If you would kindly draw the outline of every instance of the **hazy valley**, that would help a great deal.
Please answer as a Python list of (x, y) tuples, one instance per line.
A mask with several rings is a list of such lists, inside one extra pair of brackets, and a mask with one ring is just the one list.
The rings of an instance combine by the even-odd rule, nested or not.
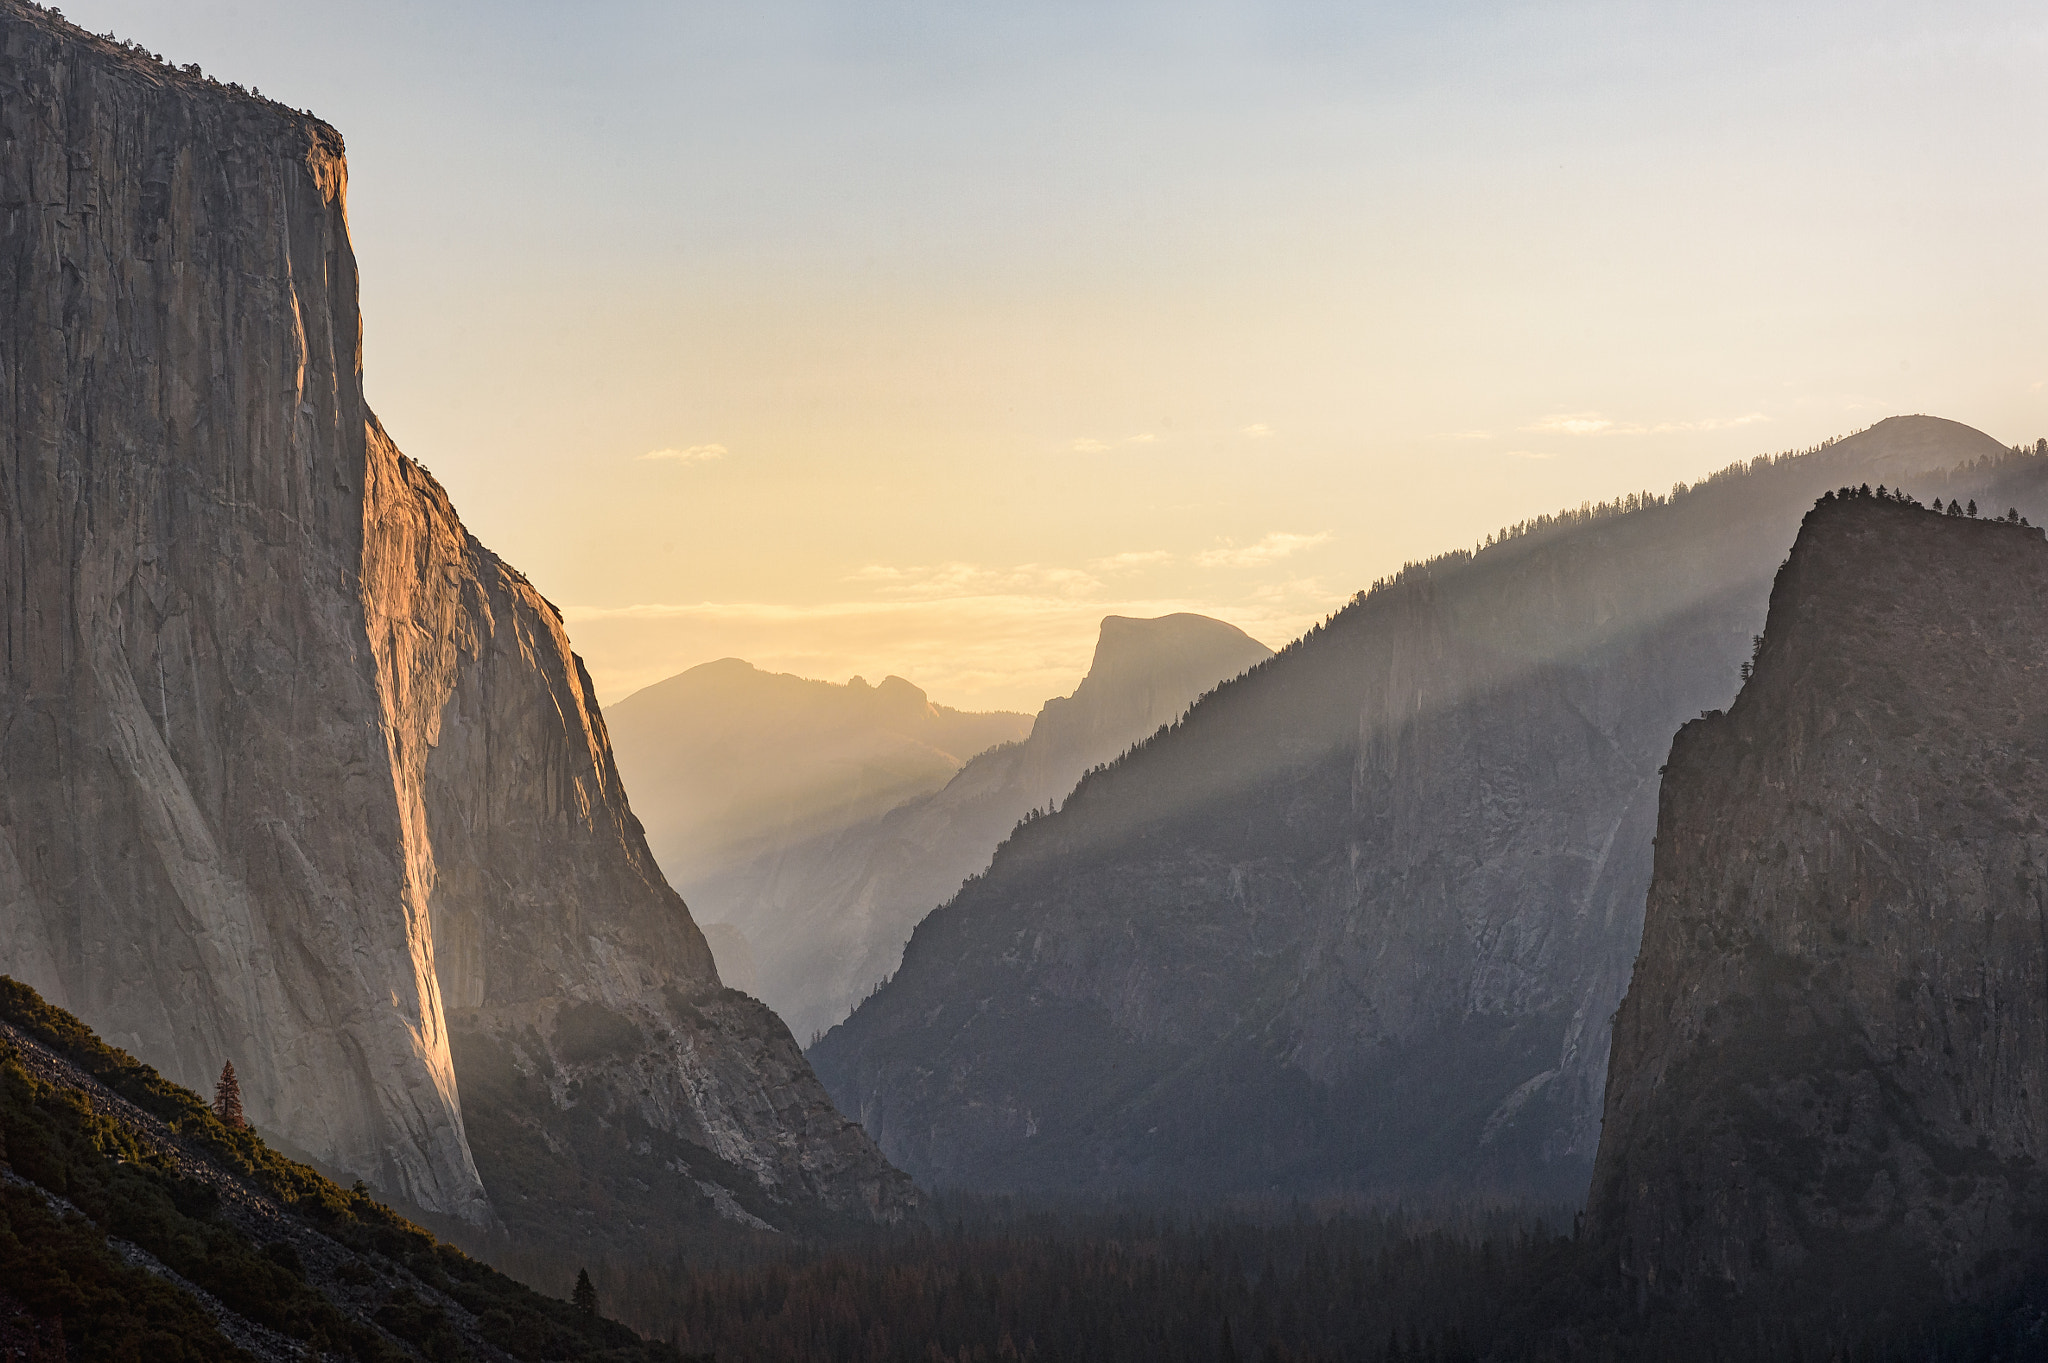
[[(738, 930), (762, 998), (803, 1038), (832, 1027), (894, 970), (915, 924), (985, 866), (995, 848), (1025, 814), (1056, 805), (1085, 773), (1176, 718), (1201, 694), (1269, 656), (1271, 651), (1225, 623), (1181, 614), (1149, 621), (1111, 617), (1103, 622), (1092, 666), (1072, 696), (1051, 699), (1027, 728), (1018, 716), (934, 716), (968, 739), (952, 743), (970, 756), (950, 769), (899, 737), (934, 710), (911, 685), (893, 677), (872, 692), (744, 673), (736, 660), (712, 664), (634, 695), (612, 709), (622, 769), (640, 790), (657, 791), (650, 842), (697, 909)], [(720, 725), (717, 738), (697, 743), (652, 718), (655, 708), (709, 680), (709, 669), (753, 688), (743, 737)], [(841, 695), (874, 712), (904, 715), (894, 726), (822, 735), (813, 717), (819, 698)], [(784, 785), (766, 799), (729, 774), (731, 767), (770, 773)], [(705, 725), (724, 709), (699, 703), (688, 712), (692, 724)], [(921, 761), (926, 783), (888, 774)], [(696, 845), (737, 849), (724, 855), (687, 851)], [(974, 746), (994, 733), (1004, 740), (983, 749)], [(732, 756), (704, 756), (714, 742)], [(784, 757), (783, 742), (804, 755)]]
[[(1099, 618), (1086, 671), (1036, 712), (949, 707), (901, 675), (827, 683), (722, 656), (601, 706), (564, 609), (467, 529), (448, 493), (370, 411), (342, 137), (323, 121), (18, 0), (0, 4), (0, 1358), (902, 1361), (2016, 1359), (2048, 1354), (2048, 828), (2048, 452), (1932, 415), (1894, 415), (1841, 438), (1515, 524), (1382, 578), (1280, 648), (1174, 601)], [(1211, 568), (1278, 564), (1330, 537), (1283, 533), (1199, 551)], [(1098, 562), (1085, 590), (1176, 556), (1150, 549)], [(1022, 568), (978, 587), (988, 610), (1020, 609)], [(643, 457), (703, 467), (728, 451), (697, 445)]]

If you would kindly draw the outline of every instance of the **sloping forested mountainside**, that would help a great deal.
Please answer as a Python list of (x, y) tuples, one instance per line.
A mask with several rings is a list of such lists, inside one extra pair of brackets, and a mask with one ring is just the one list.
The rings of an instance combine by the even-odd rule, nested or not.
[(2048, 1254), (2048, 912), (2048, 547), (2040, 530), (1855, 496), (1816, 505), (1775, 585), (1755, 672), (1729, 709), (1688, 722), (1671, 746), (1642, 949), (1619, 1017), (1589, 1223), (1644, 1294), (1695, 1301), (1801, 1284), (1856, 1313), (1988, 1296), (2041, 1276)]
[(652, 849), (666, 875), (704, 917), (723, 922), (724, 900), (713, 888), (745, 866), (781, 850), (873, 819), (904, 802), (940, 789), (973, 755), (1028, 734), (1031, 717), (1015, 712), (971, 713), (935, 704), (915, 685), (894, 675), (873, 686), (857, 676), (843, 685), (762, 671), (741, 659), (729, 658), (701, 665), (636, 692), (606, 708), (610, 736)]
[[(243, 1076), (251, 1118), (290, 1147), (456, 1222), (567, 1235), (594, 1165), (654, 1185), (709, 1225), (738, 1197), (789, 1209), (892, 1216), (912, 1191), (835, 1111), (781, 1023), (754, 1000), (722, 989), (690, 914), (659, 874), (624, 798), (588, 682), (553, 606), (466, 532), (434, 479), (399, 453), (366, 408), (341, 138), (321, 122), (80, 30), (21, 0), (0, 0), (0, 401), (0, 922), (0, 965), (176, 1080), (203, 1086), (231, 1059)], [(627, 1127), (649, 1163), (627, 1169), (612, 1153)]]
[(1183, 723), (1083, 782), (1057, 814), (1022, 825), (985, 874), (918, 927), (895, 979), (809, 1052), (826, 1085), (900, 1164), (933, 1183), (991, 1188), (1109, 1187), (1496, 1192), (1575, 1201), (1584, 1194), (1597, 1134), (1609, 1032), (1641, 933), (1659, 767), (1680, 722), (1729, 698), (1802, 510), (1822, 488), (1867, 480), (2048, 511), (2048, 454), (2019, 454), (1956, 422), (1898, 417), (1812, 452), (1740, 466), (1684, 491), (1546, 521), (1473, 554), (1452, 554), (1382, 584), (1270, 662), (1197, 704)]
[(402, 1359), (684, 1361), (672, 1346), (644, 1342), (616, 1323), (539, 1294), (445, 1246), (372, 1200), (359, 1184), (350, 1192), (270, 1151), (252, 1129), (225, 1127), (197, 1096), (164, 1080), (10, 978), (0, 977), (0, 1349), (8, 1358), (145, 1359), (152, 1363), (324, 1358), (396, 1363)]
[(803, 1037), (833, 1025), (894, 968), (915, 923), (980, 869), (1018, 819), (1065, 796), (1084, 772), (1175, 718), (1203, 692), (1270, 656), (1270, 650), (1228, 623), (1183, 612), (1150, 620), (1108, 616), (1101, 625), (1091, 667), (1072, 695), (1047, 701), (1024, 739), (979, 754), (942, 788), (850, 827), (780, 845), (702, 882), (692, 902), (743, 927), (757, 963), (759, 994)]

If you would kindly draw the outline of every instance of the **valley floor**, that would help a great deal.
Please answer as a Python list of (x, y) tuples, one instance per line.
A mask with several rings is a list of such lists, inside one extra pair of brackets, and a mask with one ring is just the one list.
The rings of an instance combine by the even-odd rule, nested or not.
[(944, 1196), (921, 1225), (840, 1245), (757, 1245), (725, 1263), (604, 1268), (607, 1308), (651, 1335), (729, 1363), (992, 1363), (1032, 1359), (1073, 1363), (1349, 1363), (1610, 1360), (1983, 1360), (2040, 1358), (2048, 1348), (2048, 1293), (2037, 1293), (1970, 1315), (1903, 1306), (1891, 1315), (1849, 1311), (1843, 1303), (1785, 1297), (1685, 1315), (1640, 1310), (1595, 1248), (1556, 1228), (1571, 1217), (1501, 1208), (1422, 1218), (1393, 1211), (1294, 1207), (1062, 1207)]

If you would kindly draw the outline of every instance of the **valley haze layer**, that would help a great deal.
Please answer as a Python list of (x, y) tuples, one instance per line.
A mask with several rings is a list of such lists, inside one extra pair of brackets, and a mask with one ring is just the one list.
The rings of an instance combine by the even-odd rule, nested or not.
[(1729, 700), (1802, 511), (1823, 488), (1870, 481), (2048, 515), (2048, 455), (2010, 450), (1973, 428), (1930, 417), (1897, 417), (1804, 454), (1755, 460), (1678, 491), (1538, 521), (1483, 548), (1409, 566), (1079, 786), (1054, 815), (1021, 826), (985, 870), (916, 927), (895, 977), (808, 1052), (830, 1091), (907, 1171), (933, 1185), (993, 1189), (1504, 1197), (1574, 1205), (1585, 1195), (1598, 1140), (1612, 1018), (1641, 940), (1661, 766), (1678, 725)]
[[(692, 670), (612, 707), (617, 748), (635, 789), (665, 796), (649, 815), (650, 840), (673, 878), (687, 881), (699, 911), (730, 922), (723, 952), (746, 951), (760, 996), (802, 1037), (830, 1027), (895, 969), (914, 925), (981, 869), (1021, 818), (1063, 800), (1083, 774), (1182, 714), (1201, 694), (1270, 656), (1270, 650), (1226, 622), (1179, 612), (1149, 620), (1110, 615), (1101, 622), (1091, 667), (1072, 695), (1049, 699), (1037, 716), (968, 716), (928, 705), (920, 691), (898, 678), (859, 691), (761, 674), (734, 659)], [(891, 773), (935, 768), (942, 754), (907, 739), (939, 726), (975, 738), (1009, 729), (1009, 740), (981, 750), (906, 799)], [(819, 726), (813, 707), (830, 697), (887, 724), (866, 738)], [(751, 693), (747, 724), (720, 723), (730, 706), (703, 692), (744, 686)], [(719, 834), (689, 846), (692, 829)], [(684, 699), (713, 700), (684, 712)], [(692, 805), (715, 812), (691, 820)], [(793, 738), (811, 750), (794, 758)]]

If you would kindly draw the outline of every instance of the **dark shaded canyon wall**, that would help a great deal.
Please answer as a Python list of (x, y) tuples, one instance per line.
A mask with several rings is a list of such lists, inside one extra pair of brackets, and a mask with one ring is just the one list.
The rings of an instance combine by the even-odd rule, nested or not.
[(1873, 1307), (1986, 1293), (2040, 1269), (2048, 1193), (2048, 949), (2048, 546), (2040, 531), (1859, 499), (1814, 508), (1775, 587), (1757, 671), (1728, 710), (1689, 722), (1671, 746), (1642, 949), (1618, 1020), (1589, 1221), (1645, 1295), (1697, 1300), (1795, 1282)]
[[(542, 1130), (570, 1105), (630, 1115), (752, 1177), (769, 1198), (890, 1213), (909, 1187), (831, 1106), (774, 1015), (720, 987), (700, 933), (654, 867), (620, 788), (591, 691), (552, 607), (462, 529), (440, 488), (394, 449), (365, 406), (341, 138), (321, 122), (168, 67), (11, 0), (0, 6), (0, 554), (0, 965), (181, 1083), (205, 1090), (224, 1059), (235, 1060), (253, 1122), (290, 1145), (426, 1209), (482, 1223), (494, 1216), (467, 1137), (450, 1025), (527, 1065), (532, 1108), (492, 1118)], [(570, 1007), (614, 1017), (606, 1047), (559, 1044)]]

